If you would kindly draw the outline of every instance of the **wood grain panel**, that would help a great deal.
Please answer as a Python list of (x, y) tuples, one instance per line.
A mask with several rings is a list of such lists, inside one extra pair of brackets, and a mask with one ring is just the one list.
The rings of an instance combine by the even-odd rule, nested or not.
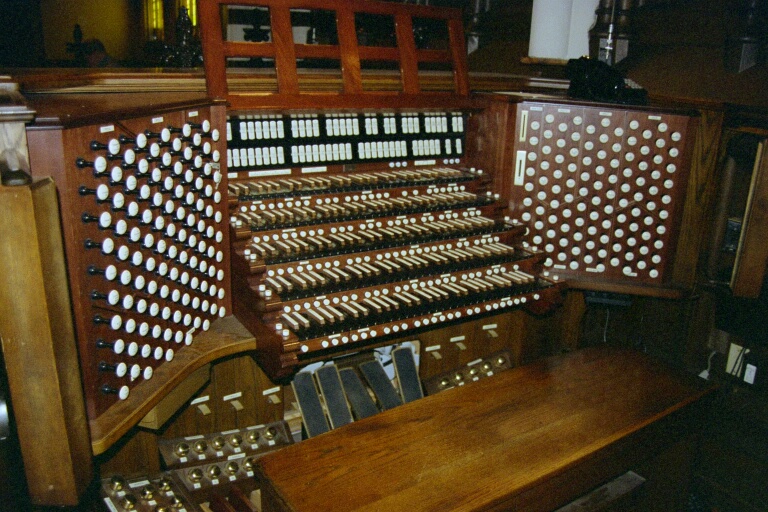
[(0, 187), (0, 208), (4, 213), (0, 227), (0, 238), (3, 242), (0, 257), (0, 333), (19, 436), (31, 501), (39, 505), (75, 505), (90, 481), (92, 472), (86, 419), (64, 262), (60, 224), (54, 184), (49, 178), (28, 186)]
[[(640, 465), (689, 435), (687, 428), (697, 422), (696, 403), (711, 392), (688, 376), (677, 373), (637, 352), (600, 349), (576, 352), (505, 372), (492, 378), (413, 402), (273, 453), (259, 460), (257, 474), (263, 483), (264, 510), (306, 511), (317, 510), (551, 510), (630, 467)], [(677, 462), (686, 466), (690, 461), (682, 456)]]
[(689, 178), (682, 215), (680, 236), (675, 257), (675, 264), (672, 280), (683, 288), (691, 289), (697, 276), (699, 259), (703, 248), (704, 240), (709, 240), (709, 226), (712, 221), (713, 207), (716, 191), (716, 181), (717, 163), (720, 147), (724, 115), (722, 111), (702, 109), (693, 145)]
[(768, 261), (768, 246), (765, 242), (765, 234), (768, 223), (768, 145), (760, 144), (761, 153), (757, 156), (752, 178), (742, 231), (736, 256), (736, 262), (731, 283), (732, 292), (736, 297), (756, 298), (760, 295)]

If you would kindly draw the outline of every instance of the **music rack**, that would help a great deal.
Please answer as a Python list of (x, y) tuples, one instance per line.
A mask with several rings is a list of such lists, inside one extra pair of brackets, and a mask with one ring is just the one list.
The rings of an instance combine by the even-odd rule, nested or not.
[[(212, 97), (227, 98), (233, 109), (273, 108), (282, 109), (319, 108), (364, 108), (443, 107), (448, 104), (466, 104), (469, 91), (462, 14), (458, 9), (358, 0), (343, 0), (332, 2), (325, 0), (215, 0), (201, 3), (199, 12), (207, 91)], [(228, 60), (237, 57), (274, 60), (277, 90), (270, 95), (236, 90), (228, 85)], [(270, 37), (268, 41), (259, 42), (229, 41), (223, 28), (230, 6), (268, 9)], [(335, 44), (305, 44), (294, 40), (292, 13), (308, 9), (320, 10), (333, 14), (339, 41)], [(305, 90), (302, 86), (296, 62), (304, 57), (339, 61), (342, 89), (337, 95)], [(367, 46), (358, 40), (357, 15), (372, 15), (394, 20), (395, 46)], [(372, 91), (364, 87), (365, 73), (362, 64), (367, 61), (392, 63), (398, 68), (402, 90), (397, 92)], [(444, 22), (448, 35), (447, 48), (420, 48), (415, 41), (414, 24), (419, 17)], [(452, 90), (445, 92), (425, 92), (420, 84), (421, 64), (442, 64), (451, 67)]]

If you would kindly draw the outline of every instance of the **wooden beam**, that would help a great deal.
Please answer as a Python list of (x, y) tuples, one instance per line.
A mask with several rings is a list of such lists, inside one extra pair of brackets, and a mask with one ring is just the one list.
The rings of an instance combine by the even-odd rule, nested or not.
[(0, 334), (16, 422), (23, 426), (18, 433), (31, 502), (37, 505), (76, 505), (92, 478), (93, 471), (78, 357), (72, 321), (55, 184), (48, 178), (28, 186), (0, 187), (0, 273)]

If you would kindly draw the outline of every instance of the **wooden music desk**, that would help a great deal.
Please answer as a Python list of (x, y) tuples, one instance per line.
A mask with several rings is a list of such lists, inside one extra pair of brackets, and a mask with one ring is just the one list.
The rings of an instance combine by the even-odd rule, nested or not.
[(261, 482), (264, 511), (404, 511), (553, 510), (631, 469), (645, 477), (639, 510), (679, 511), (686, 500), (691, 458), (704, 397), (715, 388), (694, 377), (676, 372), (643, 354), (627, 350), (595, 348), (547, 359), (398, 407), (264, 456), (258, 463), (257, 476)]

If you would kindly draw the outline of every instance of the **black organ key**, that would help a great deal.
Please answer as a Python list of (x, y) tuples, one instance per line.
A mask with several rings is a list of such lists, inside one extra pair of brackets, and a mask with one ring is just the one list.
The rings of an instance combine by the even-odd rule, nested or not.
[(321, 393), (325, 402), (328, 413), (331, 428), (336, 428), (351, 423), (353, 420), (342, 385), (338, 371), (335, 365), (331, 364), (318, 368), (315, 373)]
[(375, 360), (364, 363), (359, 366), (360, 370), (371, 388), (374, 392), (382, 410), (387, 410), (402, 405), (402, 401), (389, 379), (379, 361)]
[(339, 370), (339, 375), (347, 398), (354, 414), (355, 418), (359, 420), (377, 414), (379, 411), (354, 369), (350, 368), (343, 368)]
[(308, 372), (298, 372), (291, 383), (292, 388), (296, 397), (306, 433), (310, 438), (329, 431), (330, 427), (328, 423), (321, 403), (318, 394), (312, 374)]
[(407, 403), (424, 397), (424, 396), (413, 353), (411, 349), (407, 347), (402, 347), (394, 350), (392, 354), (397, 380), (398, 387), (404, 403)]

